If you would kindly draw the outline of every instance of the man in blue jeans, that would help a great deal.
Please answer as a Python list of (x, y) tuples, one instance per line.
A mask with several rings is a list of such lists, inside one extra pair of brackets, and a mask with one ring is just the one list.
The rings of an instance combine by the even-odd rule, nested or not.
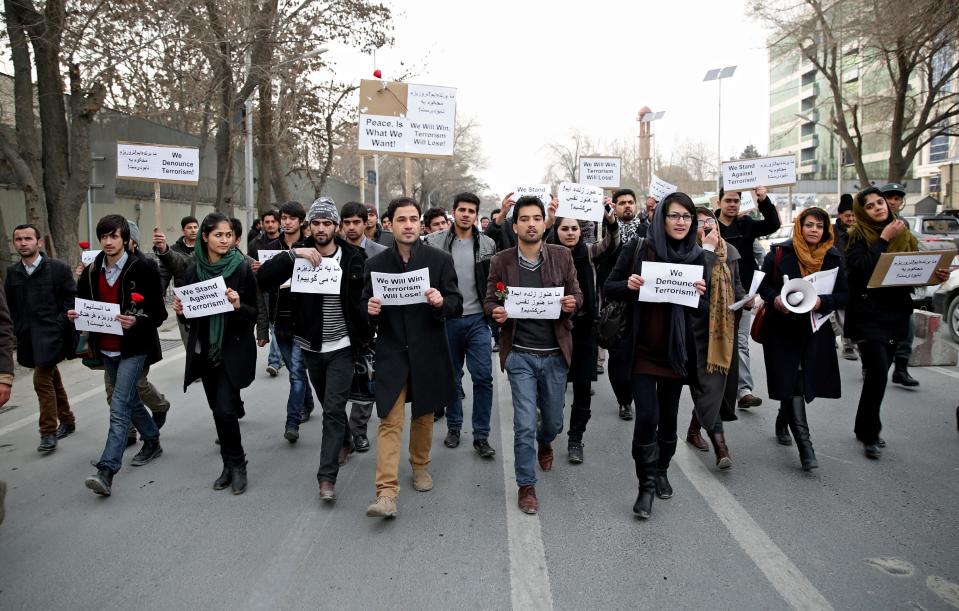
[[(158, 362), (162, 357), (157, 330), (168, 315), (162, 297), (160, 274), (143, 259), (129, 254), (130, 228), (126, 219), (118, 215), (109, 215), (100, 220), (96, 228), (102, 251), (79, 277), (77, 298), (118, 304), (120, 312), (116, 317), (123, 334), (90, 333), (90, 342), (96, 354), (102, 358), (107, 378), (114, 388), (110, 404), (110, 426), (104, 450), (97, 464), (98, 473), (86, 479), (86, 487), (103, 496), (111, 496), (114, 475), (120, 470), (122, 456), (127, 444), (127, 434), (131, 420), (143, 438), (143, 446), (131, 462), (131, 466), (143, 466), (163, 454), (159, 442), (159, 429), (140, 398), (136, 386), (144, 367)], [(72, 308), (67, 315), (72, 320), (78, 319), (78, 312)]]
[[(448, 319), (446, 328), (458, 390), (461, 391), (464, 360), (473, 383), (473, 407), (472, 412), (473, 446), (481, 457), (491, 459), (496, 453), (488, 442), (492, 404), (492, 356), (491, 333), (483, 308), (490, 262), (496, 251), (495, 242), (477, 229), (475, 225), (480, 203), (479, 197), (472, 193), (462, 193), (454, 197), (453, 205), (454, 223), (452, 228), (429, 234), (426, 239), (426, 244), (449, 252), (453, 259), (459, 289), (463, 297), (463, 313), (460, 317)], [(443, 444), (449, 448), (459, 447), (463, 418), (462, 391), (458, 392), (452, 404), (446, 410), (448, 432)]]
[[(543, 243), (547, 213), (538, 197), (523, 196), (514, 205), (513, 229), (517, 237), (517, 246), (503, 251), (495, 256), (491, 263), (483, 309), (501, 326), (500, 345), (501, 367), (506, 370), (511, 388), (514, 413), (514, 455), (519, 509), (525, 513), (534, 515), (538, 511), (535, 464), (537, 459), (542, 471), (550, 471), (553, 463), (552, 442), (562, 430), (565, 386), (572, 354), (571, 315), (582, 305), (583, 297), (570, 251), (566, 247)], [(555, 320), (536, 318), (511, 319), (503, 304), (511, 286), (537, 288), (564, 287), (564, 296), (560, 299), (561, 313)], [(537, 408), (541, 414), (541, 423), (537, 428)], [(534, 452), (534, 437), (539, 447)]]

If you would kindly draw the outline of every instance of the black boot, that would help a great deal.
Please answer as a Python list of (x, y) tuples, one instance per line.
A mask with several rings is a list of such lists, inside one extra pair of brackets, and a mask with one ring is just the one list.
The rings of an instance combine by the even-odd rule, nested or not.
[(633, 455), (639, 486), (639, 492), (633, 508), (634, 515), (641, 519), (650, 519), (651, 509), (656, 490), (655, 477), (659, 452), (659, 445), (654, 443), (646, 445), (633, 446)]
[(140, 451), (131, 461), (131, 466), (142, 466), (152, 461), (164, 453), (159, 443), (159, 439), (154, 440), (145, 440)]
[(667, 478), (667, 472), (671, 459), (675, 453), (677, 445), (677, 438), (670, 441), (658, 440), (659, 454), (657, 464), (657, 470), (655, 480), (656, 495), (662, 499), (670, 499), (673, 495), (673, 490)]
[(893, 383), (908, 387), (914, 387), (919, 386), (919, 382), (912, 377), (908, 371), (908, 358), (896, 357), (894, 360), (895, 366), (892, 378)]
[(805, 472), (818, 468), (818, 464), (810, 438), (805, 406), (805, 402), (803, 396), (794, 396), (789, 404), (788, 423), (796, 442), (800, 457), (802, 468)]
[(220, 476), (215, 481), (213, 485), (213, 490), (222, 490), (229, 486), (232, 482), (233, 477), (231, 465), (227, 459), (223, 457), (223, 470)]
[(89, 489), (102, 496), (110, 496), (112, 492), (112, 483), (114, 474), (107, 469), (103, 468), (98, 468), (97, 474), (89, 477), (85, 480), (85, 486)]
[(775, 426), (775, 432), (778, 443), (782, 445), (792, 445), (792, 439), (789, 432), (787, 413), (788, 409), (788, 402), (781, 402), (777, 416)]
[(244, 493), (247, 487), (247, 474), (245, 456), (231, 466), (231, 481), (233, 494), (238, 495)]

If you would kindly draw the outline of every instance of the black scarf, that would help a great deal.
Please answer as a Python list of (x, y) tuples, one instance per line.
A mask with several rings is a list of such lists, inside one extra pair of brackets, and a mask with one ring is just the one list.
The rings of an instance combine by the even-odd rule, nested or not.
[[(584, 298), (582, 306), (576, 314), (577, 318), (581, 317), (591, 321), (595, 319), (597, 314), (595, 279), (595, 272), (591, 261), (588, 246), (584, 243), (582, 235), (576, 245), (570, 249), (576, 271), (579, 284)], [(563, 246), (556, 231), (552, 231), (547, 242)]]
[[(665, 222), (666, 209), (661, 201), (656, 208), (647, 235), (648, 247), (652, 248), (658, 261), (676, 264), (695, 264), (702, 256), (702, 249), (697, 242), (697, 218), (695, 210), (684, 210), (692, 216), (689, 226), (689, 230), (684, 239), (678, 242), (667, 237)], [(671, 315), (668, 352), (670, 364), (675, 373), (683, 378), (687, 377), (688, 353), (686, 343), (686, 327), (684, 306), (670, 303)]]

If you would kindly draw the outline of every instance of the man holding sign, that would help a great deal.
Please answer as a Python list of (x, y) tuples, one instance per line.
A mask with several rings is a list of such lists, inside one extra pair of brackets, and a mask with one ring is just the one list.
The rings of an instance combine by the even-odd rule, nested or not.
[[(500, 352), (501, 368), (506, 371), (510, 382), (514, 412), (514, 438), (515, 474), (518, 487), (518, 506), (523, 513), (534, 514), (538, 511), (535, 463), (537, 458), (542, 471), (550, 471), (553, 463), (552, 442), (562, 430), (565, 387), (572, 354), (571, 316), (582, 304), (583, 299), (570, 250), (563, 246), (543, 243), (546, 226), (546, 211), (541, 200), (535, 197), (521, 197), (515, 204), (513, 228), (519, 244), (496, 255), (492, 260), (484, 302), (484, 311), (501, 325)], [(543, 293), (542, 289), (561, 287), (563, 291), (558, 314), (554, 308), (528, 308), (524, 315), (531, 318), (514, 319), (507, 312), (522, 312), (522, 304), (510, 302), (510, 287), (540, 289), (529, 293)], [(550, 295), (540, 294), (529, 298), (548, 306)], [(542, 414), (541, 423), (537, 428), (537, 409)], [(541, 318), (531, 317), (542, 309)], [(551, 309), (553, 318), (544, 318)]]
[[(321, 500), (328, 501), (336, 500), (335, 484), (339, 466), (352, 448), (352, 436), (347, 425), (346, 406), (354, 373), (354, 354), (368, 343), (371, 335), (364, 316), (362, 298), (365, 256), (362, 250), (351, 245), (337, 235), (340, 219), (333, 201), (327, 198), (320, 198), (313, 203), (306, 217), (312, 233), (300, 246), (273, 258), (263, 264), (256, 275), (262, 290), (271, 290), (292, 279), (291, 305), (293, 317), (292, 329), (294, 340), (302, 350), (308, 374), (323, 408), (323, 425), (320, 464), (317, 475)], [(339, 274), (329, 274), (319, 271), (325, 264), (339, 270)], [(324, 286), (318, 286), (314, 280), (335, 279)]]
[[(159, 428), (139, 397), (136, 384), (144, 368), (162, 359), (157, 329), (167, 316), (161, 293), (160, 275), (143, 260), (129, 254), (130, 226), (121, 215), (108, 215), (98, 222), (96, 229), (102, 251), (93, 263), (85, 268), (79, 279), (77, 297), (84, 299), (117, 304), (121, 313), (116, 315), (124, 334), (90, 333), (90, 341), (95, 353), (102, 358), (107, 377), (113, 384), (114, 389), (110, 403), (110, 427), (104, 450), (97, 464), (98, 473), (86, 479), (86, 487), (103, 496), (110, 496), (113, 476), (119, 471), (131, 420), (139, 431), (144, 442), (140, 452), (133, 459), (131, 466), (144, 465), (161, 455)], [(79, 315), (75, 309), (67, 312), (69, 320), (76, 320)]]
[[(733, 245), (742, 256), (740, 268), (741, 279), (743, 287), (750, 287), (753, 275), (757, 268), (756, 260), (748, 254), (753, 252), (753, 245), (756, 239), (773, 233), (780, 228), (781, 224), (777, 210), (767, 195), (765, 187), (756, 187), (754, 200), (763, 219), (758, 221), (749, 216), (740, 215), (741, 197), (739, 191), (726, 191), (721, 188), (719, 192), (719, 209), (715, 212), (719, 222), (720, 236), (728, 243)], [(751, 313), (745, 307), (739, 323), (738, 334), (739, 379), (738, 405), (742, 410), (761, 405), (762, 401), (753, 395), (753, 382), (750, 369), (749, 338), (752, 321)]]
[[(459, 291), (452, 257), (447, 253), (420, 242), (420, 206), (413, 198), (401, 197), (390, 202), (387, 212), (392, 225), (395, 243), (389, 250), (369, 259), (366, 264), (363, 297), (370, 326), (377, 334), (375, 395), (379, 417), (376, 480), (376, 501), (367, 508), (367, 517), (395, 517), (397, 513), (396, 497), (399, 491), (398, 474), (405, 405), (412, 402), (412, 420), (409, 446), (414, 490), (426, 492), (432, 489), (433, 481), (427, 470), (429, 464), (434, 412), (452, 403), (456, 390), (446, 330), (446, 320), (461, 316), (463, 299)], [(397, 296), (383, 292), (383, 285), (374, 286), (374, 273), (386, 279), (389, 286), (403, 287), (413, 284), (421, 288), (424, 277), (426, 289), (400, 289)]]

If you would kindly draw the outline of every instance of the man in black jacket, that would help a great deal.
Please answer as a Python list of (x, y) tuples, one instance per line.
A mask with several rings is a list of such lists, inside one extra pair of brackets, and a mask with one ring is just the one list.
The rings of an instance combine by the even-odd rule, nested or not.
[(33, 368), (34, 387), (39, 401), (39, 426), (41, 441), (37, 451), (47, 453), (56, 449), (58, 440), (74, 432), (76, 422), (57, 366), (60, 361), (73, 355), (73, 326), (67, 318), (67, 311), (73, 308), (76, 294), (76, 284), (69, 266), (61, 261), (44, 256), (40, 251), (43, 247), (43, 241), (35, 225), (18, 225), (13, 232), (14, 246), (22, 259), (7, 269), (5, 291), (14, 323), (17, 340), (17, 360), (24, 367)]
[[(395, 517), (397, 512), (396, 499), (399, 491), (398, 474), (405, 404), (412, 403), (412, 418), (409, 447), (414, 489), (423, 492), (433, 489), (433, 481), (428, 471), (434, 411), (450, 404), (456, 392), (446, 330), (446, 320), (460, 316), (462, 312), (462, 296), (459, 292), (452, 257), (447, 253), (422, 243), (419, 238), (421, 229), (420, 207), (414, 199), (403, 197), (391, 201), (388, 210), (393, 227), (394, 247), (366, 261), (364, 297), (369, 321), (377, 334), (375, 395), (379, 417), (376, 480), (377, 500), (366, 509), (369, 517)], [(372, 273), (401, 274), (427, 269), (430, 288), (425, 291), (423, 302), (403, 305), (385, 304), (374, 294)]]
[(299, 292), (291, 292), (292, 328), (294, 340), (301, 349), (309, 376), (323, 409), (323, 426), (320, 464), (317, 474), (321, 501), (336, 500), (335, 484), (344, 449), (348, 450), (352, 442), (347, 422), (346, 407), (354, 372), (354, 352), (368, 343), (370, 335), (365, 319), (362, 299), (365, 253), (336, 235), (340, 218), (332, 200), (324, 197), (314, 201), (307, 216), (312, 234), (303, 244), (265, 262), (258, 271), (258, 281), (263, 289), (273, 289), (300, 272), (295, 271), (295, 259), (308, 260), (311, 267), (316, 267), (323, 261), (335, 261), (342, 273), (336, 293), (326, 294)]
[[(725, 191), (721, 188), (719, 192), (719, 210), (715, 213), (719, 222), (720, 236), (728, 243), (733, 245), (744, 256), (740, 260), (740, 274), (743, 287), (748, 291), (751, 285), (753, 275), (757, 268), (755, 259), (750, 254), (756, 239), (773, 233), (782, 226), (775, 206), (767, 196), (765, 187), (757, 187), (755, 191), (755, 199), (759, 211), (763, 218), (758, 221), (747, 215), (740, 215), (740, 193), (736, 191)], [(749, 342), (752, 319), (751, 312), (744, 308), (738, 328), (739, 377), (738, 406), (745, 409), (761, 405), (762, 401), (753, 395), (753, 382), (750, 369)]]
[[(118, 304), (120, 313), (116, 317), (123, 334), (90, 333), (90, 342), (95, 352), (101, 357), (108, 376), (114, 386), (110, 409), (110, 428), (103, 452), (97, 464), (98, 473), (86, 479), (86, 487), (103, 496), (111, 495), (113, 477), (120, 469), (131, 419), (144, 440), (141, 450), (132, 460), (131, 466), (145, 465), (162, 454), (159, 429), (140, 399), (136, 386), (143, 368), (163, 359), (157, 329), (168, 316), (162, 297), (160, 276), (149, 264), (129, 253), (130, 227), (121, 215), (108, 215), (99, 221), (96, 228), (102, 251), (83, 271), (78, 285), (77, 296), (84, 299)], [(67, 314), (70, 320), (76, 320), (80, 314), (72, 308)]]
[[(13, 325), (4, 294), (0, 291), (0, 408), (9, 401), (14, 379), (14, 364), (13, 355), (15, 344)], [(7, 486), (5, 481), (0, 480), (0, 525), (3, 521), (5, 516), (5, 498)]]

